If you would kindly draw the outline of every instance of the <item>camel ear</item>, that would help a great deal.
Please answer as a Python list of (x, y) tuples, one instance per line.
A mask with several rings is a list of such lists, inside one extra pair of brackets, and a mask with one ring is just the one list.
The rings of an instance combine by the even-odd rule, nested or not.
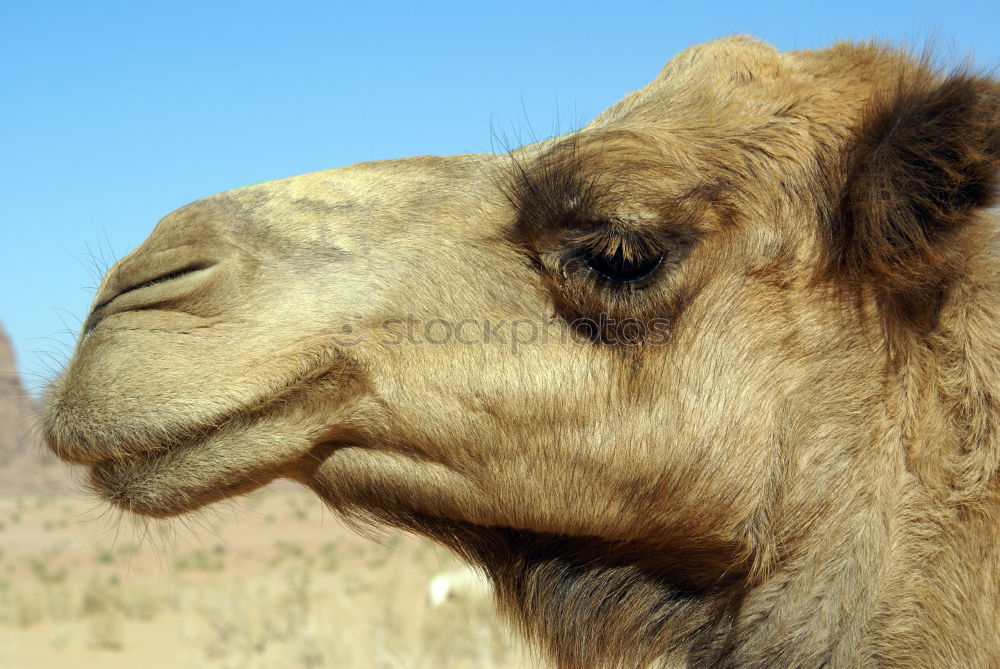
[(891, 293), (914, 294), (932, 286), (940, 286), (961, 267), (962, 248), (957, 235), (975, 218), (976, 211), (995, 204), (1000, 164), (1000, 84), (991, 78), (962, 73), (943, 78), (926, 71), (921, 75), (906, 77), (894, 90), (873, 99), (861, 122), (846, 160), (846, 179), (831, 227), (831, 272), (851, 282), (873, 284)]

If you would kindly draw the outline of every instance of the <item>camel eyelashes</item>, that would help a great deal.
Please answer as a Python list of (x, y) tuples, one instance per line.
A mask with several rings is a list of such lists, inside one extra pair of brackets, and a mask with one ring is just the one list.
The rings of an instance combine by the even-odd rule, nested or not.
[(626, 258), (620, 247), (610, 256), (599, 253), (587, 252), (583, 254), (583, 259), (589, 269), (604, 279), (621, 284), (635, 284), (652, 277), (663, 262), (664, 254), (659, 254), (653, 257)]
[(636, 284), (651, 278), (661, 266), (666, 256), (664, 249), (663, 240), (655, 240), (630, 230), (622, 230), (623, 222), (616, 221), (603, 221), (595, 225), (589, 226), (570, 243), (570, 248), (575, 249), (576, 261), (586, 265), (590, 272), (599, 278), (619, 285)]

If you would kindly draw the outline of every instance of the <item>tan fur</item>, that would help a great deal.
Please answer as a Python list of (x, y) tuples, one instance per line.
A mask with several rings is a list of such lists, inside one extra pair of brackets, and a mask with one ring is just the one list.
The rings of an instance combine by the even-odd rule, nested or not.
[[(143, 515), (174, 516), (284, 477), (302, 482), (354, 523), (391, 523), (436, 538), (487, 570), (507, 611), (563, 667), (1000, 667), (1000, 331), (1000, 270), (993, 213), (1000, 129), (997, 83), (968, 74), (943, 75), (901, 53), (865, 44), (784, 55), (749, 39), (704, 44), (676, 56), (652, 83), (612, 107), (579, 132), (501, 155), (424, 158), (364, 164), (231, 191), (186, 206), (161, 221), (147, 241), (107, 273), (71, 363), (47, 393), (46, 439), (59, 456), (89, 467), (94, 488), (111, 503)], [(600, 275), (609, 262), (653, 271), (632, 285)], [(409, 326), (420, 340), (398, 341)]]

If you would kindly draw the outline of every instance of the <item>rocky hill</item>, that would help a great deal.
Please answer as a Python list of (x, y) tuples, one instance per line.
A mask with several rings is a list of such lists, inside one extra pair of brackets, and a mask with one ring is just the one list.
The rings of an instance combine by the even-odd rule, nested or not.
[(14, 493), (64, 490), (69, 487), (69, 478), (65, 469), (44, 446), (38, 435), (37, 418), (30, 396), (25, 389), (18, 372), (11, 343), (2, 325), (0, 325), (0, 495)]

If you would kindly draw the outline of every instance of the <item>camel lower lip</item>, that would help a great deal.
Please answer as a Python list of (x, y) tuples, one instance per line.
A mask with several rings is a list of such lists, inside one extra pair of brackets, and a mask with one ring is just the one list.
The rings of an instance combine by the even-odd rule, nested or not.
[(98, 496), (114, 506), (128, 512), (150, 517), (163, 518), (179, 515), (194, 506), (200, 506), (196, 500), (204, 499), (204, 503), (212, 502), (220, 491), (225, 490), (224, 486), (206, 486), (173, 489), (173, 495), (164, 495), (159, 493), (171, 473), (173, 460), (167, 453), (159, 452), (146, 457), (133, 455), (121, 458), (109, 458), (89, 466), (88, 487)]
[[(175, 445), (168, 450), (153, 450), (106, 458), (90, 464), (88, 486), (103, 499), (123, 509), (144, 515), (159, 517), (175, 515), (175, 510), (163, 508), (163, 498), (151, 493), (176, 463), (182, 466), (186, 448), (179, 448)], [(177, 491), (181, 496), (184, 491)]]
[(121, 468), (128, 467), (135, 468), (144, 464), (150, 463), (155, 460), (164, 458), (170, 454), (178, 454), (197, 443), (195, 440), (190, 442), (174, 443), (168, 447), (153, 445), (143, 449), (135, 449), (96, 458), (85, 463), (92, 469), (117, 467)]
[(99, 476), (103, 477), (130, 474), (134, 475), (138, 474), (144, 469), (154, 465), (155, 455), (161, 455), (163, 451), (146, 454), (131, 454), (120, 457), (109, 457), (90, 464), (90, 472), (92, 481)]
[(145, 457), (164, 452), (161, 447), (150, 447), (145, 449), (125, 451), (121, 450), (110, 455), (107, 453), (113, 449), (109, 447), (80, 446), (71, 444), (50, 442), (50, 448), (61, 460), (73, 464), (93, 467), (115, 462), (122, 462)]
[(136, 476), (140, 474), (141, 459), (134, 456), (124, 458), (108, 458), (92, 464), (89, 469), (88, 487), (99, 496), (114, 505), (127, 510), (136, 510), (137, 487), (135, 483)]
[(141, 515), (161, 518), (179, 515), (225, 498), (249, 492), (291, 472), (295, 463), (303, 454), (294, 449), (266, 463), (255, 462), (251, 464), (235, 456), (245, 453), (248, 445), (254, 443), (254, 436), (243, 433), (235, 434), (217, 431), (194, 439), (162, 445), (153, 450), (125, 453), (120, 456), (107, 457), (89, 466), (89, 486), (99, 497), (124, 510)]

